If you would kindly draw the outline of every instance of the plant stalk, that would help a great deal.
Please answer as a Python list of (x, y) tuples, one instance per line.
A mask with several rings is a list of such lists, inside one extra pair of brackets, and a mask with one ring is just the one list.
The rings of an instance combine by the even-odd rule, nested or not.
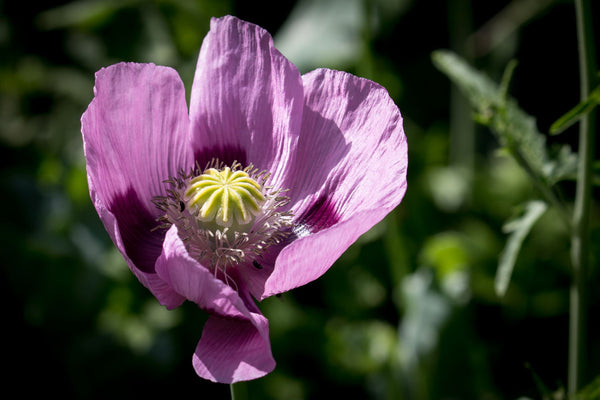
[(234, 384), (230, 384), (230, 388), (231, 400), (247, 400), (248, 398), (248, 391), (247, 387), (246, 382), (238, 382)]
[[(594, 144), (595, 112), (591, 112), (581, 118), (579, 133), (579, 160), (576, 193), (573, 215), (573, 224), (571, 254), (573, 270), (573, 276), (570, 295), (570, 319), (569, 340), (568, 387), (569, 398), (573, 398), (585, 382), (586, 349), (587, 303), (587, 287), (589, 271), (589, 221), (591, 198), (591, 175), (594, 156)], [(595, 83), (595, 74), (596, 70), (592, 27), (591, 22), (592, 13), (589, 0), (575, 0), (577, 30), (580, 72), (580, 96), (582, 101), (587, 98)]]
[[(451, 166), (462, 168), (467, 175), (468, 181), (471, 185), (475, 167), (475, 124), (471, 114), (471, 106), (467, 99), (456, 85), (451, 85), (450, 100), (450, 143), (449, 160)], [(452, 49), (469, 62), (473, 62), (473, 49), (472, 42), (467, 40), (472, 31), (472, 16), (471, 10), (472, 4), (471, 0), (453, 0), (448, 3), (449, 11), (449, 36)]]

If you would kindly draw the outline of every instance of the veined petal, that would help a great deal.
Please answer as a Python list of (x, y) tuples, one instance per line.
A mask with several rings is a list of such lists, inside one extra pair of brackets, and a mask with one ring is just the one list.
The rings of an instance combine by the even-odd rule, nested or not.
[(370, 81), (343, 72), (321, 69), (304, 75), (305, 108), (295, 164), (286, 172), (292, 207), (298, 225), (295, 232), (300, 238), (284, 248), (277, 258), (273, 272), (266, 282), (263, 298), (307, 283), (321, 276), (345, 249), (399, 204), (406, 190), (407, 148), (400, 112), (384, 88)]
[[(137, 240), (137, 237), (128, 237), (128, 235), (135, 235), (143, 230), (131, 229), (130, 225), (124, 224), (125, 229), (120, 229), (117, 219), (113, 213), (106, 208), (102, 201), (97, 195), (92, 183), (93, 182), (89, 182), (90, 188), (91, 199), (108, 233), (115, 245), (121, 252), (126, 262), (134, 274), (143, 285), (150, 290), (160, 303), (169, 309), (173, 309), (182, 304), (185, 298), (169, 287), (166, 282), (159, 277), (155, 272), (149, 273), (145, 272), (137, 267), (128, 254), (125, 243), (131, 241)], [(137, 265), (142, 264), (153, 265), (156, 259), (152, 254), (156, 251), (160, 252), (162, 245), (162, 235), (151, 235), (143, 238), (143, 245), (139, 247), (132, 247), (130, 253), (138, 260)]]
[(271, 36), (262, 28), (230, 16), (211, 20), (211, 28), (202, 45), (191, 94), (190, 115), (196, 159), (202, 166), (215, 157), (228, 164), (236, 160), (244, 165), (251, 163), (260, 169), (272, 172), (272, 182), (276, 182), (283, 173), (286, 161), (292, 159), (301, 121), (303, 92), (301, 78), (296, 67), (274, 48)]
[(260, 331), (265, 331), (268, 335), (268, 320), (260, 314), (253, 314), (251, 321), (232, 319), (211, 315), (204, 326), (202, 336), (196, 348), (193, 358), (193, 365), (198, 375), (215, 382), (226, 383), (232, 383), (260, 378), (273, 370), (275, 366), (275, 362), (271, 354), (271, 350)]
[[(280, 252), (286, 245), (286, 243), (272, 244), (267, 251), (259, 257), (251, 262), (239, 264), (236, 268), (243, 279), (244, 283), (254, 298), (261, 300), (267, 296), (264, 295), (265, 291), (265, 284), (273, 272), (276, 260)], [(276, 294), (277, 293), (272, 293), (269, 295)]]
[(276, 294), (281, 293), (306, 284), (316, 279), (325, 273), (350, 245), (371, 227), (381, 220), (390, 211), (385, 209), (374, 209), (357, 213), (349, 218), (337, 223), (330, 227), (305, 237), (299, 238), (283, 249), (278, 256), (272, 273), (265, 282), (261, 300)]
[(179, 237), (176, 226), (172, 226), (166, 234), (162, 253), (157, 262), (157, 274), (172, 288), (178, 293), (212, 314), (205, 326), (193, 359), (193, 364), (196, 371), (203, 378), (218, 382), (225, 383), (254, 379), (269, 373), (275, 366), (270, 347), (267, 319), (262, 315), (250, 297), (242, 282), (237, 282), (238, 292), (217, 278), (207, 269), (189, 256), (184, 244)]
[(94, 91), (95, 97), (82, 117), (82, 132), (90, 192), (98, 213), (109, 231), (113, 240), (138, 278), (147, 286), (149, 281), (140, 277), (140, 273), (154, 274), (154, 263), (160, 252), (163, 233), (151, 230), (157, 225), (155, 220), (159, 212), (151, 201), (153, 197), (165, 193), (164, 180), (175, 175), (181, 168), (189, 168), (192, 164), (192, 155), (189, 149), (188, 130), (189, 124), (183, 84), (174, 69), (148, 64), (120, 63), (98, 71)]

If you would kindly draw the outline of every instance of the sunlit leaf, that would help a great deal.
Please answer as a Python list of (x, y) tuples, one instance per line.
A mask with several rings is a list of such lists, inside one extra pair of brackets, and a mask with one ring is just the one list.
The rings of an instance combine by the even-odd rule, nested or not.
[(524, 240), (537, 220), (543, 215), (547, 208), (547, 204), (541, 201), (532, 201), (528, 203), (522, 216), (509, 222), (504, 226), (504, 230), (510, 233), (507, 243), (500, 256), (498, 268), (495, 281), (495, 288), (496, 292), (499, 296), (503, 296), (507, 290), (515, 263), (522, 244)]
[(550, 133), (554, 135), (561, 133), (574, 124), (581, 118), (593, 110), (600, 102), (600, 86), (598, 86), (590, 93), (589, 97), (577, 105), (552, 124), (550, 128)]
[(444, 73), (463, 91), (474, 108), (480, 113), (485, 114), (492, 105), (504, 103), (501, 91), (498, 87), (490, 78), (474, 69), (457, 55), (449, 51), (441, 50), (432, 52), (432, 58), (434, 65)]
[(545, 136), (538, 131), (535, 119), (524, 112), (513, 99), (507, 95), (509, 79), (515, 66), (514, 62), (509, 64), (500, 85), (492, 81), (488, 76), (472, 67), (457, 55), (449, 51), (440, 50), (432, 53), (432, 59), (435, 65), (453, 81), (468, 99), (475, 113), (474, 119), (491, 130), (504, 150), (514, 158), (546, 201), (561, 211), (560, 216), (566, 227), (570, 225), (570, 217), (553, 185), (559, 181), (573, 176), (577, 167), (576, 155), (571, 154), (570, 149), (566, 146), (558, 152), (556, 157), (552, 158), (547, 149)]
[[(437, 51), (432, 54), (433, 63), (454, 82), (464, 93), (475, 111), (475, 119), (482, 124), (489, 127), (496, 136), (501, 144), (531, 173), (540, 178), (547, 178), (546, 166), (549, 161), (546, 149), (545, 138), (538, 130), (534, 119), (519, 108), (515, 101), (506, 95), (508, 83), (506, 78), (500, 86), (494, 82), (483, 73), (473, 68), (454, 53), (447, 51)], [(515, 63), (511, 63), (505, 76), (510, 76)]]

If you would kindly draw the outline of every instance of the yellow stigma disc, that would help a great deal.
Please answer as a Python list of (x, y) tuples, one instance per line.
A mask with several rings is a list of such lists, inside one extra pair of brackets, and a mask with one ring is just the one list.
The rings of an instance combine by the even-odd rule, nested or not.
[(262, 186), (245, 172), (241, 170), (231, 170), (228, 166), (221, 170), (210, 168), (205, 170), (203, 174), (192, 179), (185, 193), (188, 207), (198, 210), (197, 217), (202, 221), (214, 221), (217, 225), (230, 228), (233, 224), (242, 225), (249, 224), (260, 211), (265, 198), (262, 192)]

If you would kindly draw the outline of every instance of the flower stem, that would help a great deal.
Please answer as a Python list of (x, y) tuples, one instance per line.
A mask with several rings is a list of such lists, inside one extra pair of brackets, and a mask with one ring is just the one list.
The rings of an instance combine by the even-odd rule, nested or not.
[[(570, 297), (569, 361), (568, 366), (568, 387), (569, 397), (573, 398), (584, 382), (585, 376), (586, 329), (587, 305), (587, 282), (589, 262), (589, 221), (591, 197), (591, 174), (593, 159), (595, 119), (595, 112), (590, 112), (580, 120), (579, 141), (579, 161), (573, 223), (571, 255), (573, 268), (573, 276)], [(594, 84), (596, 70), (593, 37), (591, 18), (592, 14), (589, 0), (575, 0), (576, 17), (580, 70), (580, 95), (582, 100), (586, 99)]]
[(230, 386), (231, 400), (246, 400), (247, 398), (247, 394), (243, 383), (239, 383), (234, 384), (230, 384)]

